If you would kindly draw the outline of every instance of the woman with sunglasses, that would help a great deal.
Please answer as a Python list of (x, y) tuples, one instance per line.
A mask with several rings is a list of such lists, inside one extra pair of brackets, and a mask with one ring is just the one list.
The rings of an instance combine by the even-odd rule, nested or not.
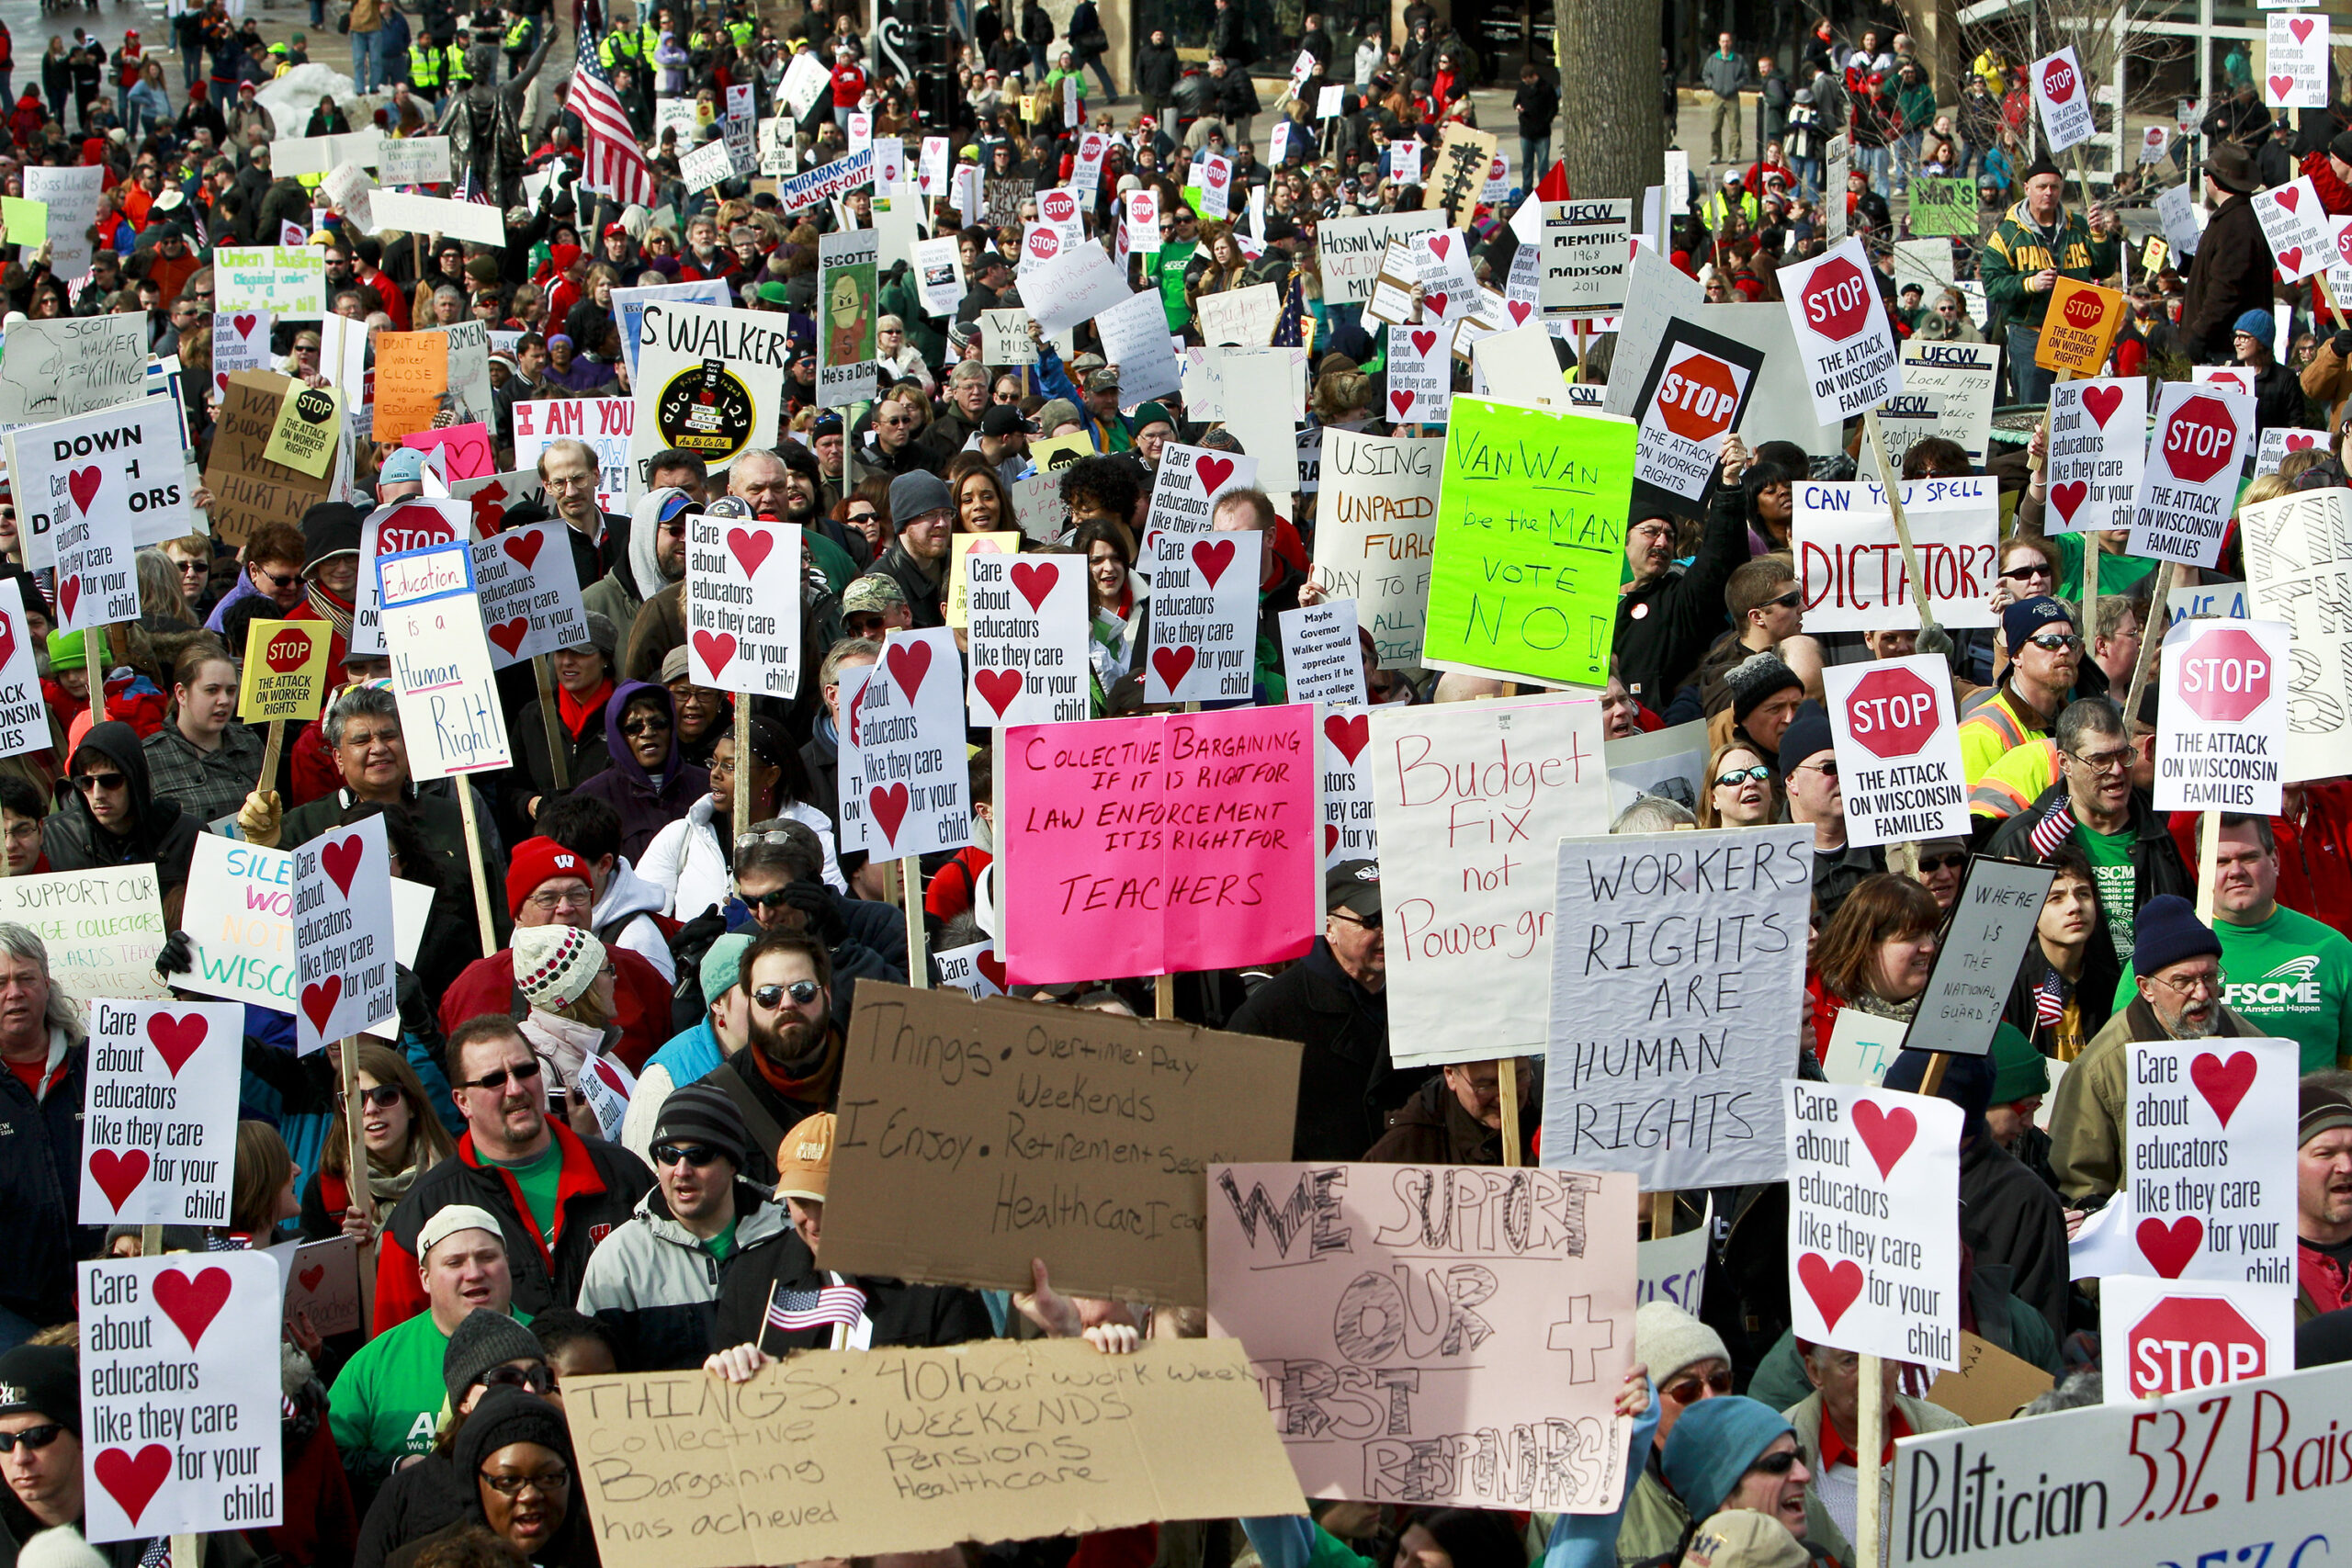
[(619, 685), (605, 704), (605, 725), (610, 766), (576, 785), (578, 792), (605, 801), (619, 817), (622, 829), (621, 853), (638, 863), (662, 829), (681, 819), (709, 787), (708, 773), (677, 754), (675, 711), (666, 686), (631, 680)]
[(892, 539), (886, 502), (878, 504), (872, 497), (864, 493), (865, 486), (861, 486), (834, 505), (831, 515), (850, 532), (863, 536), (866, 542), (869, 560), (879, 558), (888, 548)]
[(1814, 1001), (1818, 1051), (1826, 1051), (1840, 1012), (1848, 1007), (1900, 1026), (1913, 1018), (1930, 975), (1943, 914), (1931, 896), (1918, 882), (1882, 872), (1860, 880), (1826, 922), (1811, 955), (1807, 986)]
[(1780, 818), (1781, 806), (1776, 778), (1759, 754), (1746, 744), (1736, 741), (1718, 746), (1705, 772), (1697, 814), (1701, 829), (1770, 825)]
[[(390, 1047), (368, 1040), (359, 1045), (356, 1066), (361, 1101), (360, 1112), (374, 1211), (379, 1219), (403, 1197), (418, 1175), (456, 1152), (452, 1137), (431, 1111), (425, 1087), (411, 1065)], [(300, 1220), (305, 1240), (319, 1241), (347, 1234), (364, 1246), (372, 1241), (375, 1228), (352, 1208), (348, 1140), (332, 1130), (320, 1147), (316, 1170), (303, 1186)], [(372, 1281), (363, 1281), (363, 1299), (372, 1294)]]

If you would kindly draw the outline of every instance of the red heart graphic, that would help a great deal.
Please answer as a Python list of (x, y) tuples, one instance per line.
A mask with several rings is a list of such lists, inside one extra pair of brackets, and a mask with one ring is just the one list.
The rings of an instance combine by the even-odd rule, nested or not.
[(1409, 333), (1417, 353), (1424, 356), (1429, 354), (1434, 343), (1436, 335), (1434, 332), (1417, 332)]
[(2291, 212), (2299, 205), (2300, 192), (2297, 187), (2290, 186), (2279, 188), (2272, 193), (2278, 205)]
[(2075, 512), (2087, 496), (2087, 482), (2078, 480), (2060, 484), (2050, 488), (2049, 502), (2064, 521), (2071, 522)]
[(175, 1078), (184, 1064), (203, 1043), (209, 1033), (209, 1021), (201, 1014), (190, 1014), (176, 1018), (165, 1012), (151, 1014), (147, 1023), (147, 1035)]
[(1826, 1329), (1833, 1330), (1843, 1314), (1858, 1298), (1864, 1285), (1863, 1272), (1856, 1261), (1845, 1258), (1833, 1267), (1818, 1253), (1806, 1252), (1800, 1257), (1798, 1269), (1800, 1280), (1814, 1302)]
[(311, 1022), (315, 1032), (323, 1035), (327, 1020), (331, 1017), (340, 998), (343, 980), (339, 975), (330, 975), (322, 982), (304, 987), (301, 999), (302, 1010)]
[[(1443, 319), (1450, 297), (1447, 293), (1424, 293), (1423, 303), (1427, 309), (1434, 310), (1440, 319)], [(1425, 355), (1428, 352), (1427, 344), (1419, 342), (1419, 334), (1416, 334), (1417, 345)]]
[(155, 1494), (170, 1475), (175, 1461), (171, 1449), (157, 1442), (142, 1448), (135, 1458), (126, 1450), (112, 1447), (102, 1450), (93, 1461), (93, 1473), (121, 1507), (134, 1527)]
[(1237, 547), (1235, 542), (1228, 538), (1213, 544), (1207, 541), (1195, 542), (1192, 547), (1191, 556), (1193, 563), (1211, 587), (1215, 587), (1233, 559)]
[(230, 372), (224, 371), (216, 372), (216, 391), (224, 395), (230, 378)]
[(1359, 755), (1368, 742), (1369, 715), (1344, 716), (1334, 714), (1326, 717), (1324, 728), (1325, 736), (1352, 766)]
[(324, 1265), (321, 1264), (298, 1271), (297, 1279), (305, 1292), (315, 1292), (325, 1272)]
[(925, 642), (894, 642), (888, 649), (886, 660), (892, 680), (910, 703), (913, 702), (931, 665), (933, 655), (931, 643)]
[(2103, 427), (2119, 406), (2123, 396), (2123, 390), (2120, 386), (2086, 387), (2082, 393), (2082, 402), (2086, 411), (2091, 413), (2098, 424)]
[(1532, 302), (1521, 300), (1509, 300), (1507, 304), (1507, 309), (1516, 323), (1524, 324), (1533, 307)]
[[(2284, 446), (2288, 452), (2308, 449), (2315, 445), (2316, 437), (2312, 435), (2301, 435), (2290, 434), (2285, 437)], [(0, 658), (0, 662), (5, 662), (5, 658)]]
[(516, 617), (507, 622), (488, 626), (485, 629), (490, 639), (513, 657), (529, 631), (528, 617)]
[(1177, 690), (1195, 661), (1197, 649), (1188, 645), (1179, 648), (1161, 648), (1153, 651), (1152, 662), (1166, 689), (1171, 693)]
[(0, 667), (5, 667), (16, 650), (17, 641), (14, 623), (4, 614), (0, 614)]
[(2224, 1062), (2215, 1052), (2200, 1053), (2190, 1064), (2190, 1080), (2208, 1102), (2224, 1128), (2254, 1082), (2257, 1073), (2257, 1061), (2250, 1052), (2238, 1051)]
[(1410, 390), (1392, 390), (1389, 395), (1393, 406), (1400, 416), (1416, 401), (1417, 393)]
[(1043, 603), (1058, 581), (1058, 568), (1055, 565), (1023, 561), (1011, 566), (1009, 575), (1012, 584), (1035, 610), (1041, 610)]
[(77, 511), (86, 513), (101, 487), (103, 477), (101, 469), (95, 465), (70, 471), (68, 478), (69, 489)]
[(257, 321), (257, 317), (251, 313), (241, 313), (233, 318), (232, 325), (240, 337), (250, 337)]
[(2138, 1247), (2158, 1275), (2166, 1279), (2178, 1279), (2201, 1245), (2205, 1229), (2199, 1217), (2186, 1214), (2169, 1225), (2154, 1217), (2143, 1219), (2134, 1233)]
[(2300, 246), (2290, 246), (2278, 252), (2276, 255), (2281, 277), (2290, 277), (2299, 265), (2301, 254)]
[(1917, 1129), (1917, 1118), (1911, 1110), (1899, 1107), (1888, 1112), (1873, 1100), (1859, 1098), (1854, 1103), (1851, 1114), (1855, 1130), (1869, 1149), (1884, 1179), (1915, 1140)]
[(1232, 459), (1204, 457), (1194, 462), (1194, 474), (1204, 495), (1212, 495), (1230, 478), (1237, 465)]
[(2294, 79), (2292, 75), (2279, 75), (2274, 74), (2267, 79), (2273, 98), (2282, 99), (2289, 96), (2294, 85)]
[(173, 1321), (193, 1351), (232, 1293), (232, 1280), (227, 1269), (216, 1266), (201, 1269), (192, 1278), (176, 1269), (164, 1269), (154, 1277), (151, 1292), (156, 1304)]
[(714, 679), (722, 673), (734, 658), (738, 649), (737, 638), (730, 633), (713, 633), (707, 630), (696, 630), (692, 636), (695, 650)]
[(1004, 989), (1006, 985), (1005, 966), (990, 947), (976, 954), (976, 964), (982, 974), (1001, 991)]
[(980, 670), (974, 673), (974, 687), (1001, 718), (1013, 700), (1021, 694), (1024, 682), (1022, 671), (1015, 670), (993, 671)]
[(82, 581), (79, 575), (66, 578), (60, 586), (59, 592), (60, 603), (63, 619), (71, 623), (74, 615), (75, 608), (82, 592)]
[(869, 790), (869, 808), (874, 818), (890, 842), (895, 843), (896, 834), (907, 813), (910, 803), (908, 784), (901, 782), (894, 784), (887, 790), (877, 786)]
[(505, 536), (501, 539), (501, 548), (527, 570), (532, 567), (548, 536), (544, 531), (525, 530)]
[(1324, 853), (1328, 857), (1337, 844), (1340, 835), (1340, 829), (1335, 826), (1326, 824), (1323, 829), (1324, 841)]
[(120, 1155), (110, 1149), (100, 1148), (91, 1151), (88, 1163), (91, 1175), (119, 1213), (130, 1194), (146, 1179), (150, 1169), (150, 1157), (144, 1150), (135, 1149)]
[(350, 896), (351, 883), (365, 855), (365, 840), (356, 834), (346, 839), (322, 846), (322, 867), (346, 898)]
[(739, 528), (730, 528), (726, 538), (729, 548), (741, 565), (747, 576), (755, 575), (760, 566), (772, 551), (775, 541), (773, 534), (754, 533)]
[(1434, 235), (1429, 240), (1429, 246), (1433, 254), (1442, 259), (1445, 257), (1449, 249), (1452, 236), (1448, 233)]
[(2312, 19), (2299, 17), (2289, 19), (2288, 26), (2300, 43), (2307, 41), (2314, 24)]

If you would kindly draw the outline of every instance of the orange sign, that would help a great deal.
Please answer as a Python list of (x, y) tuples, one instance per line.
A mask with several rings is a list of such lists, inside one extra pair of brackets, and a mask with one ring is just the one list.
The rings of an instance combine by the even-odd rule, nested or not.
[(2060, 276), (2053, 287), (2035, 356), (2037, 367), (2090, 378), (2101, 374), (2110, 349), (2123, 320), (2127, 301), (2122, 292)]

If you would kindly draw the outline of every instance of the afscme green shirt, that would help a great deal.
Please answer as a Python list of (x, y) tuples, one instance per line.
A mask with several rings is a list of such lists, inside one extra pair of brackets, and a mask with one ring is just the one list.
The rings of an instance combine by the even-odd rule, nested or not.
[[(2321, 921), (2281, 906), (2262, 923), (2244, 927), (2217, 919), (2213, 928), (2221, 942), (2225, 1005), (2267, 1035), (2297, 1041), (2301, 1048), (2299, 1075), (2335, 1068), (2352, 1058), (2352, 941)], [(2137, 993), (2128, 969), (2117, 994), (2119, 1009)]]

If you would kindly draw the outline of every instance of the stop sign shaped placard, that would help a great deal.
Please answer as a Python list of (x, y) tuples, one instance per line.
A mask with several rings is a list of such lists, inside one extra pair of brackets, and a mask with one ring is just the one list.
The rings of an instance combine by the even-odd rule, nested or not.
[(1029, 237), (1027, 248), (1032, 258), (1041, 261), (1051, 259), (1057, 254), (1061, 247), (1059, 233), (1057, 230), (1042, 225), (1033, 230)]
[(1675, 434), (1695, 443), (1709, 441), (1729, 430), (1739, 398), (1733, 367), (1713, 355), (1693, 351), (1668, 368), (1659, 382), (1657, 396), (1657, 419)]
[(2064, 57), (2054, 57), (2044, 64), (2041, 82), (2044, 94), (2054, 102), (2063, 102), (2071, 97), (2075, 89), (2077, 79), (2074, 66)]
[(1934, 692), (1915, 671), (1899, 667), (1871, 671), (1858, 682), (1848, 698), (1846, 715), (1849, 731), (1854, 740), (1878, 757), (1888, 761), (1917, 755), (1938, 729), (1939, 707)]
[(2197, 394), (2180, 403), (2165, 427), (2159, 451), (2175, 477), (2191, 484), (2203, 484), (2227, 465), (2238, 461), (2237, 425), (2228, 407), (2217, 398)]
[(2064, 308), (2064, 315), (2068, 323), (2083, 331), (2091, 331), (2096, 329), (2106, 313), (2098, 296), (2088, 292), (2079, 292), (2068, 297)]
[(2267, 1339), (2231, 1301), (2211, 1296), (2172, 1296), (2158, 1303), (2132, 1326), (2126, 1337), (2127, 1375), (2134, 1396), (2158, 1395), (2269, 1375)]
[(2270, 698), (2275, 673), (2269, 654), (2253, 636), (2238, 628), (2222, 628), (2199, 637), (2180, 658), (2178, 686), (2185, 704), (2201, 718), (2213, 723), (2235, 723), (2243, 720)]
[(277, 673), (289, 673), (300, 669), (310, 657), (312, 642), (311, 634), (291, 626), (275, 633), (266, 647), (264, 658), (269, 669)]
[(1841, 256), (1834, 256), (1815, 268), (1807, 283), (1803, 300), (1805, 321), (1821, 336), (1837, 341), (1849, 339), (1863, 329), (1868, 321), (1870, 305), (1876, 289), (1851, 261)]
[(1069, 191), (1057, 189), (1046, 192), (1039, 199), (1039, 215), (1048, 221), (1057, 224), (1069, 223), (1079, 216), (1078, 202)]

